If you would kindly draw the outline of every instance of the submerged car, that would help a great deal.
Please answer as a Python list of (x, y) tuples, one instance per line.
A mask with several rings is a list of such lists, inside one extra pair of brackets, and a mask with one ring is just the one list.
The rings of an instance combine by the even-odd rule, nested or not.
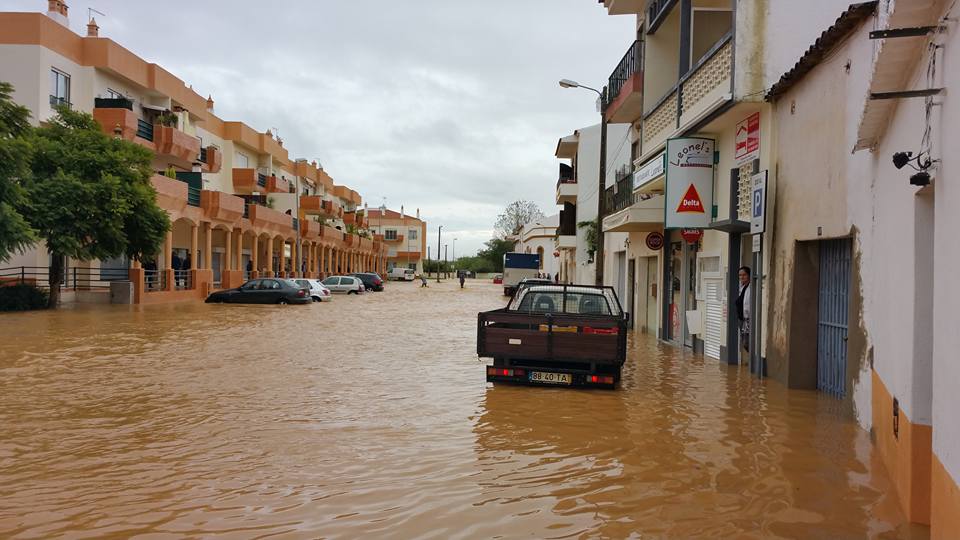
[(382, 278), (377, 273), (354, 273), (350, 275), (359, 278), (363, 283), (366, 290), (379, 291), (384, 291), (384, 283)]
[(296, 279), (295, 281), (300, 285), (309, 289), (310, 294), (313, 301), (318, 302), (330, 301), (332, 298), (330, 290), (326, 287), (318, 279)]
[(333, 293), (359, 294), (363, 293), (365, 289), (363, 283), (359, 278), (351, 276), (332, 276), (323, 280), (322, 284), (326, 287)]
[(239, 287), (215, 292), (207, 296), (206, 303), (238, 303), (261, 304), (307, 304), (313, 301), (310, 295), (309, 289), (290, 279), (274, 278), (263, 278), (248, 281)]
[(493, 283), (496, 284), (502, 284), (503, 280), (503, 275), (501, 274), (496, 274), (493, 278)]

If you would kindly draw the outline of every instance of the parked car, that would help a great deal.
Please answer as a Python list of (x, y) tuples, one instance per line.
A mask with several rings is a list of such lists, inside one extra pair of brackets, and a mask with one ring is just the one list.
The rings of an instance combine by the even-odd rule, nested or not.
[(322, 284), (326, 287), (333, 293), (360, 294), (364, 292), (365, 288), (362, 281), (358, 278), (353, 276), (332, 276), (323, 280)]
[(263, 304), (304, 304), (312, 302), (309, 288), (302, 286), (292, 279), (270, 278), (249, 280), (239, 287), (215, 292), (209, 295), (206, 300), (207, 303), (240, 303)]
[(330, 290), (322, 284), (319, 280), (313, 279), (297, 279), (296, 282), (302, 286), (308, 288), (313, 301), (317, 302), (330, 301), (332, 298)]
[(378, 274), (374, 273), (354, 273), (349, 275), (359, 278), (363, 283), (366, 290), (379, 291), (384, 291), (384, 282)]
[(496, 274), (493, 279), (493, 283), (496, 284), (502, 284), (503, 280), (503, 275), (501, 274)]

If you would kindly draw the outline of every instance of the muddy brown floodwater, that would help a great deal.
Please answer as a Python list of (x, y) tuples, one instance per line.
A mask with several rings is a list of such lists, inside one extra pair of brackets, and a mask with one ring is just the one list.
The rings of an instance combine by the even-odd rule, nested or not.
[(465, 291), (447, 283), (420, 290), (414, 283), (390, 283), (386, 291), (309, 306), (239, 306), (194, 304), (149, 307), (89, 306), (0, 317), (0, 538), (174, 537), (417, 538), (924, 538), (928, 531), (905, 524), (868, 434), (842, 417), (833, 399), (751, 379), (746, 372), (680, 352), (644, 335), (632, 336), (622, 389), (613, 391), (488, 386), (475, 353), (476, 312), (503, 305), (497, 285), (468, 281)]

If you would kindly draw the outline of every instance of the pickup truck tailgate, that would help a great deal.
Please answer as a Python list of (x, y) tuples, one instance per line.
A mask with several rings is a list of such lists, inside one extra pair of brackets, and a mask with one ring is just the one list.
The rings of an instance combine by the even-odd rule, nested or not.
[(622, 364), (626, 354), (626, 324), (619, 317), (559, 315), (515, 313), (504, 310), (495, 310), (478, 314), (478, 355), (482, 357), (568, 361), (585, 361)]

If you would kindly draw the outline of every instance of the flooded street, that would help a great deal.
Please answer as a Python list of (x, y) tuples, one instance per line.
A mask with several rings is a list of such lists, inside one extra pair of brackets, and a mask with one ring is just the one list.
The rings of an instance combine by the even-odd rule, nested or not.
[(632, 338), (622, 389), (613, 391), (488, 386), (476, 354), (476, 312), (502, 306), (499, 286), (468, 281), (466, 291), (447, 283), (421, 290), (413, 283), (388, 283), (387, 291), (310, 306), (247, 306), (191, 304), (146, 307), (84, 306), (57, 311), (0, 316), (0, 538), (173, 536), (379, 538), (705, 538), (924, 538), (927, 529), (906, 525), (868, 434), (841, 416), (833, 399), (750, 379), (748, 372), (682, 353), (642, 334)]

